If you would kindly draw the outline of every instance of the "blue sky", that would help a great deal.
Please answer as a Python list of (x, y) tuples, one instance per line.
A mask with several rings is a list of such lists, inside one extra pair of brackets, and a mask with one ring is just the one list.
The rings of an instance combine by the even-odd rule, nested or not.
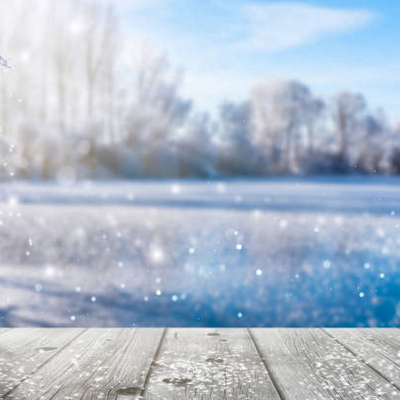
[(315, 1), (217, 0), (118, 0), (124, 9), (123, 25), (125, 30), (145, 39), (150, 43), (168, 54), (173, 65), (186, 70), (183, 90), (184, 94), (193, 98), (198, 109), (215, 110), (220, 102), (225, 99), (239, 100), (245, 99), (252, 85), (258, 82), (280, 79), (298, 79), (309, 85), (315, 93), (328, 97), (343, 89), (361, 92), (367, 97), (372, 108), (383, 106), (392, 122), (400, 122), (400, 32), (398, 25), (400, 14), (400, 1), (335, 0)]

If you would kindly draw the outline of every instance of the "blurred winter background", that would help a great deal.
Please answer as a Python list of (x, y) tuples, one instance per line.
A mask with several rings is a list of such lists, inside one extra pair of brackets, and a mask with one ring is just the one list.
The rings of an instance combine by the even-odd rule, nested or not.
[(398, 21), (400, 5), (368, 0), (291, 2), (258, 0), (189, 2), (185, 0), (16, 0), (0, 2), (0, 54), (7, 60), (0, 70), (0, 326), (395, 326), (400, 324), (400, 146), (400, 50), (392, 44), (399, 40)]

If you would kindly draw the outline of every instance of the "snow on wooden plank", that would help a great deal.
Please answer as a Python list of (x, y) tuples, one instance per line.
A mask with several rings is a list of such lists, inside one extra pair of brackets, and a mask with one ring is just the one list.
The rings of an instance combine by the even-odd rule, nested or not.
[(170, 329), (166, 332), (162, 329), (36, 329), (0, 330), (0, 398), (20, 400), (97, 399), (192, 399), (294, 399), (298, 400), (331, 399), (400, 399), (400, 391), (397, 387), (400, 375), (400, 331), (392, 329), (249, 329)]
[(386, 329), (380, 328), (378, 329), (324, 329), (327, 333), (337, 340), (350, 351), (355, 354), (371, 367), (400, 389), (400, 330), (396, 329)]
[(113, 399), (139, 396), (143, 390), (149, 371), (163, 334), (163, 329), (89, 329), (60, 354), (57, 355), (30, 379), (24, 382), (15, 389), (8, 398), (17, 399), (43, 400), (48, 399), (87, 399), (102, 398)]
[(377, 373), (322, 330), (318, 329), (252, 329), (251, 333), (273, 379), (285, 399), (307, 400), (322, 399), (350, 399), (354, 400), (379, 399), (400, 399), (400, 392), (389, 382)]
[(224, 399), (276, 399), (280, 398), (246, 329), (169, 329), (162, 346), (158, 359), (152, 369), (148, 385), (144, 393), (144, 399), (192, 399), (211, 399), (215, 400)]
[(19, 328), (21, 329), (1, 330), (0, 335), (0, 396), (4, 396), (19, 384), (25, 380), (37, 371), (47, 362), (60, 352), (77, 337), (85, 331), (82, 329), (65, 329)]

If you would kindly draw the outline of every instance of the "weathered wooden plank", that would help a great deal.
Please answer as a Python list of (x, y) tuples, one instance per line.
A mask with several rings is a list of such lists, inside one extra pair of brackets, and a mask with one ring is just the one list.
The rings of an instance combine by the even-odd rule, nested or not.
[(283, 398), (301, 400), (328, 399), (350, 399), (354, 400), (379, 399), (400, 399), (400, 393), (396, 388), (323, 331), (319, 329), (252, 329), (251, 333), (260, 352), (263, 356), (269, 371), (280, 391)]
[(269, 399), (273, 400), (280, 398), (256, 349), (247, 331), (243, 329), (169, 329), (156, 362), (152, 369), (149, 381), (144, 394), (144, 399), (161, 399), (165, 400), (172, 399), (210, 400), (229, 399)]
[(32, 329), (24, 328), (8, 330), (1, 331), (0, 338), (0, 396), (4, 395), (28, 377), (61, 350), (76, 337), (83, 332), (83, 329), (44, 329), (36, 328)]
[(153, 360), (163, 334), (163, 329), (89, 329), (62, 352), (57, 355), (34, 375), (20, 385), (6, 399), (50, 400), (63, 399), (128, 399), (135, 398), (141, 394)]
[(400, 330), (394, 329), (380, 329), (325, 329), (326, 332), (363, 360), (367, 364), (391, 382), (398, 388), (400, 388)]

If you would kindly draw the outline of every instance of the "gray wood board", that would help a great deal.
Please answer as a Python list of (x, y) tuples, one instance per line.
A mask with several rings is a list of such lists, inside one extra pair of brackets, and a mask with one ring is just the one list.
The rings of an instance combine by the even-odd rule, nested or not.
[(57, 354), (62, 352), (63, 348), (66, 346), (78, 336), (85, 331), (82, 329), (61, 329), (24, 328), (20, 329), (13, 329), (5, 331), (0, 336), (0, 396), (3, 396), (42, 367), (47, 362)]
[(144, 399), (189, 399), (193, 400), (246, 399), (276, 399), (280, 398), (246, 329), (169, 329), (161, 348), (158, 359), (152, 370), (148, 385), (144, 394)]
[(284, 399), (308, 400), (319, 399), (356, 399), (360, 400), (373, 399), (400, 399), (400, 393), (394, 386), (368, 366), (361, 360), (322, 330), (318, 329), (252, 329), (251, 332), (257, 345), (274, 380)]
[(6, 398), (13, 399), (28, 399), (32, 400), (41, 399), (118, 399), (135, 398), (141, 394), (153, 360), (163, 334), (163, 329), (89, 329), (49, 362), (28, 380), (24, 381)]

